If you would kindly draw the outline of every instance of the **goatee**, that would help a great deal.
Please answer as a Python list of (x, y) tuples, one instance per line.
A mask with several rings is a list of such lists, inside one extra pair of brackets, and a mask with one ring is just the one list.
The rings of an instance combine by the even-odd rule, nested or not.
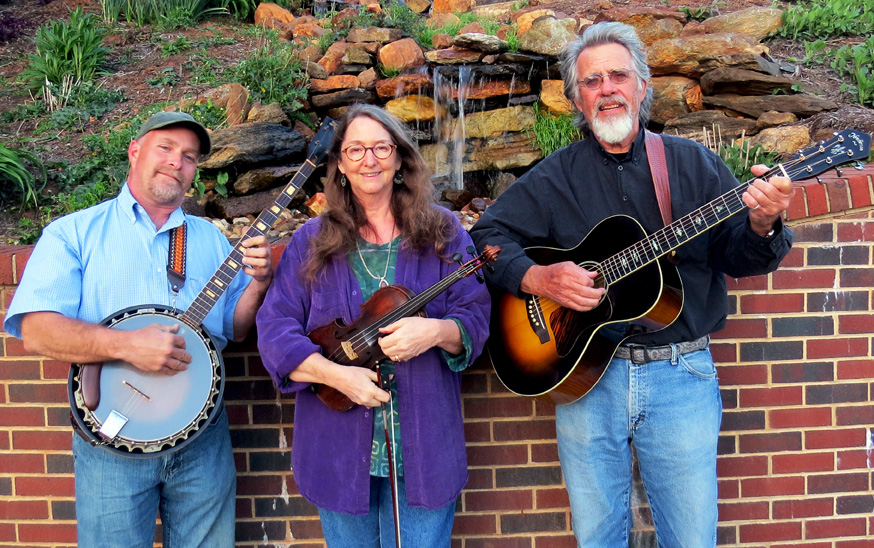
[[(630, 104), (624, 97), (617, 95), (604, 98), (598, 100), (595, 105), (595, 114), (590, 124), (592, 131), (597, 138), (602, 141), (611, 144), (618, 144), (624, 141), (630, 134), (633, 128), (633, 118), (631, 114)], [(601, 105), (607, 103), (620, 103), (624, 108), (624, 113), (620, 116), (609, 116), (606, 120), (601, 118), (597, 115), (600, 110)]]

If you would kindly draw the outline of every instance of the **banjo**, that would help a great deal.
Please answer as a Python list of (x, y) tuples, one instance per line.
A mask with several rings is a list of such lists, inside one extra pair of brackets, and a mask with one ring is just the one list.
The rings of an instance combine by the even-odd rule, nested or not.
[[(126, 362), (119, 360), (101, 363), (71, 364), (68, 382), (68, 391), (74, 428), (91, 444), (126, 457), (143, 458), (170, 453), (183, 447), (195, 439), (220, 411), (225, 381), (223, 360), (213, 337), (201, 323), (242, 268), (242, 237), (185, 312), (180, 312), (164, 305), (148, 305), (132, 307), (117, 312), (104, 319), (101, 324), (111, 329), (136, 330), (150, 325), (179, 326), (178, 334), (184, 338), (187, 352), (193, 357), (188, 368), (173, 375), (143, 371)], [(303, 184), (327, 154), (336, 122), (327, 117), (309, 146), (309, 157), (276, 199), (251, 225), (248, 236), (264, 235)]]

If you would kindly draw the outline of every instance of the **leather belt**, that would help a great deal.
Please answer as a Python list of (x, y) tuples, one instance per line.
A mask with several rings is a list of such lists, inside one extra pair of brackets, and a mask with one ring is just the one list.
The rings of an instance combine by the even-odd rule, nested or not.
[[(614, 357), (617, 358), (630, 360), (636, 364), (641, 364), (653, 361), (666, 360), (671, 359), (674, 351), (671, 345), (653, 346), (648, 346), (631, 343), (617, 347)], [(677, 354), (684, 354), (690, 352), (701, 350), (707, 347), (709, 343), (709, 336), (707, 335), (693, 341), (687, 341), (676, 343)]]

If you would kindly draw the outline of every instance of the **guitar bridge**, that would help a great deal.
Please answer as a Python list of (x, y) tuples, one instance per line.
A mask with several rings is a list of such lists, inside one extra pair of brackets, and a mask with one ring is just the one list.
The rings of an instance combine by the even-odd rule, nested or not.
[(342, 341), (341, 346), (346, 355), (349, 360), (354, 360), (358, 358), (357, 354), (354, 350), (352, 344), (348, 341)]
[(532, 295), (528, 295), (525, 300), (526, 306), (526, 311), (532, 331), (538, 336), (541, 344), (547, 343), (550, 339), (550, 335), (548, 331), (539, 298)]

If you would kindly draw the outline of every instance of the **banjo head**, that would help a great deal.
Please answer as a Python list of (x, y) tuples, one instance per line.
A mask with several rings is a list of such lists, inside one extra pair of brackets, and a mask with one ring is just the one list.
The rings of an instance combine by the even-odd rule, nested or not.
[(102, 322), (111, 329), (134, 330), (156, 324), (167, 326), (179, 325), (178, 334), (184, 337), (187, 351), (193, 357), (188, 369), (173, 375), (143, 371), (126, 362), (119, 360), (103, 363), (99, 375), (99, 405), (93, 410), (86, 407), (83, 391), (83, 372), (90, 366), (75, 364), (71, 367), (68, 389), (75, 423), (91, 442), (113, 452), (129, 457), (149, 457), (178, 450), (192, 441), (202, 432), (218, 411), (224, 386), (224, 369), (222, 359), (209, 333), (202, 326), (196, 329), (181, 320), (181, 316), (160, 305), (126, 308)]

